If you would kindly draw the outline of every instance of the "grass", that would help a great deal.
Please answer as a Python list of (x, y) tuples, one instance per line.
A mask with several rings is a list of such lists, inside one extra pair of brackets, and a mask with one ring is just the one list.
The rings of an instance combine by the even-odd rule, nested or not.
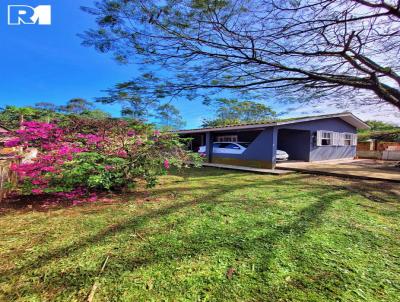
[[(184, 173), (163, 177), (159, 186), (148, 193), (120, 197), (113, 203), (99, 203), (67, 208), (57, 208), (40, 211), (33, 209), (6, 210), (0, 217), (0, 301), (85, 301), (95, 280), (100, 284), (93, 301), (398, 301), (400, 290), (400, 219), (399, 186), (394, 184), (344, 180), (326, 177), (293, 174), (280, 177), (219, 170), (209, 168), (188, 170)], [(99, 271), (108, 254), (109, 260), (103, 273), (99, 276)]]

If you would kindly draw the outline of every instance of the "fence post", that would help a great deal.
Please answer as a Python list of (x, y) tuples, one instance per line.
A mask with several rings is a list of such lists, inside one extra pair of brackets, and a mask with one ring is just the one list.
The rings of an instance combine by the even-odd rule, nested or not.
[(0, 167), (0, 203), (2, 202), (3, 196), (3, 185), (4, 187), (3, 179), (3, 175), (4, 171), (3, 166), (2, 164)]

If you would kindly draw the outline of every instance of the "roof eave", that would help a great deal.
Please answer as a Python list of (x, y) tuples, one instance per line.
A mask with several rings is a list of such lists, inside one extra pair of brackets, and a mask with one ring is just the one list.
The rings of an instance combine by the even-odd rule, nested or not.
[(181, 134), (187, 134), (200, 133), (226, 131), (244, 130), (253, 129), (251, 130), (259, 129), (263, 129), (269, 127), (300, 123), (307, 122), (324, 119), (333, 118), (339, 118), (351, 125), (357, 129), (371, 129), (367, 124), (350, 112), (344, 112), (342, 113), (332, 114), (328, 115), (311, 117), (307, 118), (299, 119), (295, 119), (291, 121), (276, 122), (272, 122), (267, 124), (263, 124), (243, 125), (222, 127), (212, 128), (206, 128), (187, 130), (180, 130), (174, 131), (174, 133)]
[(250, 130), (248, 129), (254, 130), (259, 129), (261, 130), (267, 127), (277, 126), (277, 123), (271, 123), (269, 124), (259, 124), (251, 125), (231, 126), (227, 127), (209, 128), (198, 129), (188, 130), (180, 130), (174, 131), (174, 133), (181, 134), (204, 133), (209, 132), (229, 131), (244, 130)]
[[(351, 113), (346, 114), (348, 115), (344, 115), (340, 117), (341, 119), (357, 128), (358, 129), (362, 129), (367, 130), (371, 128), (371, 127), (356, 116)], [(348, 118), (349, 116), (352, 120), (349, 121)]]
[(307, 122), (324, 119), (333, 118), (341, 118), (342, 120), (358, 129), (369, 129), (371, 128), (367, 124), (350, 112), (346, 112), (342, 113), (334, 114), (329, 115), (312, 117), (301, 119), (290, 121), (283, 122), (279, 122), (276, 124), (281, 125), (294, 124), (298, 123)]

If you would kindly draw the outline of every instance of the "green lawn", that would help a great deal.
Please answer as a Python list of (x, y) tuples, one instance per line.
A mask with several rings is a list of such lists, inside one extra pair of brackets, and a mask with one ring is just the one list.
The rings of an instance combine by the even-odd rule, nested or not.
[[(188, 169), (184, 175), (165, 176), (157, 188), (130, 196), (116, 197), (114, 203), (87, 204), (82, 206), (44, 210), (3, 210), (0, 219), (0, 301), (85, 301), (96, 279), (99, 285), (93, 301), (400, 301), (400, 216), (399, 185), (340, 179), (297, 174), (282, 176), (271, 176), (210, 169)], [(99, 271), (108, 254), (110, 256), (103, 274), (99, 277)]]

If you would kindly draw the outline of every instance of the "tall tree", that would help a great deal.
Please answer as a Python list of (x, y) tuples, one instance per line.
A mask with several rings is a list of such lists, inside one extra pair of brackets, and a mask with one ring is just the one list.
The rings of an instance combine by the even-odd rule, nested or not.
[(161, 66), (164, 77), (157, 77), (157, 72), (149, 79), (137, 83), (148, 91), (162, 91), (164, 97), (187, 93), (191, 98), (203, 93), (209, 95), (224, 89), (232, 89), (238, 92), (263, 94), (272, 89), (287, 100), (292, 95), (298, 100), (324, 98), (340, 106), (356, 102), (361, 105), (380, 103), (390, 104), (400, 110), (400, 62), (399, 58), (400, 44), (400, 2), (396, 0), (298, 0), (294, 1), (278, 0), (132, 0), (101, 0), (92, 8), (83, 9), (96, 16), (97, 28), (86, 31), (83, 35), (84, 45), (91, 46), (102, 52), (113, 52), (120, 63), (132, 62), (146, 64), (153, 70)]
[(170, 129), (178, 129), (184, 127), (186, 124), (181, 115), (180, 114), (179, 110), (174, 106), (171, 104), (167, 103), (159, 106), (158, 107), (155, 111), (157, 111), (155, 115), (157, 120), (157, 124), (163, 128)]
[(61, 116), (60, 115), (58, 112), (60, 107), (55, 104), (50, 102), (38, 102), (40, 103), (36, 103), (34, 107), (38, 112), (41, 112), (42, 118), (44, 121), (49, 122), (54, 119)]
[[(118, 104), (122, 105), (121, 115), (130, 118), (141, 121), (147, 121), (151, 119), (155, 119), (160, 127), (177, 129), (185, 125), (178, 109), (170, 103), (162, 103), (162, 100), (166, 95), (160, 90), (149, 93), (144, 87), (143, 85), (137, 83), (137, 81), (127, 81), (129, 82), (118, 83), (112, 88), (105, 91), (107, 95), (103, 97), (97, 98), (97, 101), (106, 104)], [(142, 78), (143, 81), (151, 81), (155, 79), (149, 74), (145, 74)]]
[(243, 101), (221, 98), (223, 99), (218, 99), (211, 104), (215, 107), (215, 115), (214, 119), (204, 120), (202, 124), (203, 127), (211, 127), (243, 123), (259, 122), (264, 121), (269, 121), (275, 119), (277, 115), (276, 112), (269, 107), (263, 104), (251, 101)]
[(80, 99), (70, 100), (65, 106), (58, 106), (52, 103), (43, 102), (35, 104), (35, 107), (24, 107), (10, 106), (8, 105), (3, 108), (0, 108), (0, 124), (11, 129), (18, 129), (24, 121), (35, 121), (50, 122), (53, 120), (62, 120), (66, 118), (70, 115), (78, 115), (84, 117), (95, 119), (105, 119), (111, 116), (107, 113), (98, 109), (94, 109), (93, 104), (84, 100), (82, 103)]
[(122, 105), (121, 115), (132, 118), (138, 120), (147, 120), (151, 114), (151, 112), (158, 104), (157, 95), (149, 95), (145, 94), (141, 86), (132, 81), (116, 84), (113, 88), (106, 90), (107, 96), (97, 98), (97, 101), (106, 104), (113, 104), (117, 103)]
[(51, 112), (56, 112), (59, 108), (56, 104), (49, 102), (38, 102), (37, 104), (36, 102), (34, 106), (36, 109), (48, 111)]
[(400, 142), (400, 126), (389, 123), (384, 122), (380, 121), (370, 120), (365, 122), (370, 126), (370, 129), (363, 130), (359, 130), (359, 141), (365, 141), (371, 139), (375, 139), (379, 141), (390, 142)]
[(0, 124), (10, 129), (17, 129), (26, 121), (34, 120), (38, 120), (43, 117), (43, 113), (39, 110), (29, 107), (23, 107), (11, 106), (7, 105), (6, 107), (0, 109)]
[(90, 111), (94, 109), (94, 107), (93, 103), (84, 99), (80, 98), (76, 98), (69, 100), (66, 105), (62, 106), (59, 107), (58, 110), (64, 113), (77, 114), (81, 114), (87, 111)]
[(106, 119), (111, 117), (111, 115), (110, 114), (99, 109), (94, 109), (92, 110), (88, 110), (81, 113), (80, 116), (81, 116), (93, 119)]
[(394, 130), (399, 130), (400, 128), (400, 126), (397, 126), (393, 124), (380, 121), (371, 120), (366, 122), (370, 127), (369, 131), (377, 131)]

